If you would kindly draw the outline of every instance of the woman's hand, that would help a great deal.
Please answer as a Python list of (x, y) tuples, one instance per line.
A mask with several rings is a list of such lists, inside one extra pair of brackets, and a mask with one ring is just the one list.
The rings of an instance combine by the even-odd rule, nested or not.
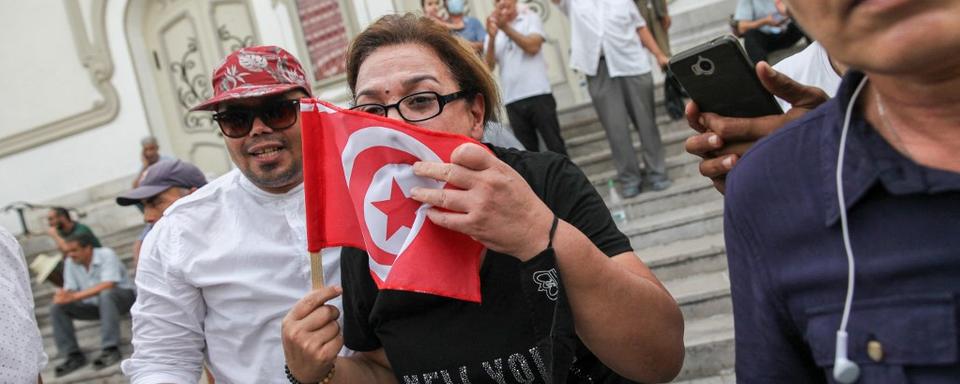
[(523, 261), (528, 260), (543, 251), (549, 243), (549, 235), (553, 214), (517, 172), (485, 149), (475, 144), (463, 144), (453, 151), (450, 163), (424, 162), (415, 163), (413, 168), (416, 175), (446, 182), (460, 189), (440, 189), (414, 188), (411, 197), (416, 200), (433, 206), (427, 213), (429, 219), (435, 224), (470, 236), (491, 250), (513, 256)]
[(282, 321), (281, 328), (282, 343), (287, 366), (292, 374), (298, 381), (306, 383), (322, 381), (332, 369), (336, 358), (343, 345), (343, 341), (339, 325), (336, 321), (341, 314), (336, 307), (324, 304), (342, 294), (342, 288), (335, 287), (322, 287), (312, 291), (294, 305)]

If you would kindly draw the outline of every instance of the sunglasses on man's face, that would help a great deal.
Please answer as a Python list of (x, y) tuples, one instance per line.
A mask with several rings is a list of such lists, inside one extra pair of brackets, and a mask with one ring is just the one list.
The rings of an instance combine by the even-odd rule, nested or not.
[(299, 100), (282, 100), (265, 103), (258, 108), (243, 108), (231, 109), (213, 114), (213, 120), (217, 122), (223, 134), (230, 138), (240, 138), (248, 135), (252, 129), (254, 118), (258, 119), (264, 124), (273, 130), (283, 130), (289, 128), (297, 121), (299, 114)]

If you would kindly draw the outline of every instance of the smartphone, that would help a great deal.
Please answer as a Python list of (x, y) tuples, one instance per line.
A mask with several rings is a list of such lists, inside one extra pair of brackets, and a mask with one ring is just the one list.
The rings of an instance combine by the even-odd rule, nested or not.
[(773, 95), (765, 89), (756, 74), (755, 68), (737, 39), (731, 35), (725, 35), (687, 50), (672, 57), (668, 64), (669, 71), (673, 74), (702, 112), (709, 112), (728, 117), (755, 117), (779, 114), (784, 113)]

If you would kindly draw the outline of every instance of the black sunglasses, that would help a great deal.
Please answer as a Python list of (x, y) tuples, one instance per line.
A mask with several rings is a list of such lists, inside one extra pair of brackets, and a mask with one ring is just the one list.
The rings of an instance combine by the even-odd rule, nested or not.
[(212, 118), (217, 122), (223, 134), (230, 138), (240, 138), (248, 135), (252, 129), (254, 119), (257, 118), (272, 130), (283, 130), (289, 128), (299, 119), (299, 99), (289, 100), (285, 99), (266, 103), (258, 108), (251, 108), (233, 109), (215, 113)]
[(447, 95), (440, 95), (439, 93), (430, 91), (414, 93), (401, 98), (397, 103), (388, 105), (374, 103), (360, 104), (349, 109), (356, 110), (386, 117), (390, 109), (397, 108), (401, 118), (407, 122), (419, 122), (431, 119), (437, 116), (442, 112), (445, 105), (458, 99), (471, 97), (477, 93), (472, 91), (461, 90)]

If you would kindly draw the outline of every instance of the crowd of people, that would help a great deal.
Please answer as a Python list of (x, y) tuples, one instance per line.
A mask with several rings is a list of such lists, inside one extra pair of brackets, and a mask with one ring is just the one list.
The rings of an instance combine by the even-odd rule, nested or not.
[[(159, 156), (156, 139), (143, 139), (143, 166), (130, 189), (116, 198), (117, 204), (139, 206), (148, 225), (135, 249), (135, 282), (118, 256), (63, 207), (48, 212), (49, 234), (66, 258), (45, 260), (37, 278), (59, 284), (50, 310), (62, 376), (87, 364), (74, 336), (73, 319), (100, 319), (102, 352), (92, 364), (99, 368), (119, 362), (119, 319), (128, 311), (133, 319), (133, 354), (121, 367), (133, 383), (196, 383), (204, 371), (220, 382), (359, 383), (482, 382), (617, 383), (670, 381), (683, 364), (683, 321), (678, 305), (633, 249), (586, 176), (567, 157), (542, 51), (546, 38), (540, 18), (514, 0), (498, 0), (484, 23), (467, 15), (464, 1), (422, 0), (424, 15), (383, 15), (353, 39), (347, 57), (347, 82), (358, 109), (427, 128), (481, 140), (502, 105), (524, 150), (467, 144), (454, 151), (449, 162), (417, 162), (414, 174), (458, 187), (456, 193), (414, 187), (409, 198), (432, 206), (426, 216), (439, 226), (471, 236), (488, 248), (481, 260), (482, 305), (414, 292), (377, 289), (364, 251), (343, 246), (322, 250), (325, 286), (311, 290), (306, 235), (299, 98), (313, 96), (299, 60), (279, 46), (256, 46), (233, 51), (212, 73), (213, 96), (193, 109), (212, 112), (236, 169), (209, 182), (193, 164)], [(960, 2), (805, 2), (798, 0), (740, 0), (733, 18), (762, 85), (779, 99), (785, 114), (748, 118), (721, 116), (688, 103), (685, 115), (694, 132), (685, 142), (687, 152), (701, 157), (700, 170), (725, 197), (724, 232), (736, 331), (736, 378), (745, 383), (953, 382), (960, 374), (958, 310), (960, 299), (957, 226), (960, 222), (960, 110)], [(670, 187), (654, 113), (652, 69), (666, 66), (670, 52), (665, 34), (672, 22), (664, 1), (552, 0), (570, 18), (571, 67), (585, 75), (595, 109), (609, 140), (621, 189), (626, 197)], [(18, 352), (15, 371), (0, 363), (0, 375), (31, 383), (48, 358), (41, 349), (22, 251), (9, 234), (0, 230), (0, 283), (11, 292), (0, 306), (4, 318), (23, 320), (0, 331)], [(802, 51), (770, 67), (768, 53), (803, 38), (816, 40)], [(404, 115), (401, 99), (429, 94), (417, 119)], [(630, 138), (629, 121), (641, 135), (643, 170)], [(490, 72), (499, 68), (500, 87)]]

